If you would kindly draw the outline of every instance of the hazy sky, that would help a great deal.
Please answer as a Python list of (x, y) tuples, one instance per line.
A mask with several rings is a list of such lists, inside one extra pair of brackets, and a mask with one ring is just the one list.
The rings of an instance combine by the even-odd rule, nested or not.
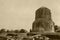
[(19, 29), (23, 28), (29, 30), (32, 26), (32, 22), (34, 21), (35, 13), (36, 9), (37, 9), (42, 6), (49, 7), (47, 8), (51, 9), (52, 14), (52, 18), (55, 23), (56, 24), (60, 26), (60, 0), (0, 0), (0, 28), (13, 29)]

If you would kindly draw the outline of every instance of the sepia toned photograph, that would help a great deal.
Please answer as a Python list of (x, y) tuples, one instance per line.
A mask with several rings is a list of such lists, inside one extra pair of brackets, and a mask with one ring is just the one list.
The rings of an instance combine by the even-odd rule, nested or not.
[(0, 40), (60, 40), (60, 0), (0, 0)]

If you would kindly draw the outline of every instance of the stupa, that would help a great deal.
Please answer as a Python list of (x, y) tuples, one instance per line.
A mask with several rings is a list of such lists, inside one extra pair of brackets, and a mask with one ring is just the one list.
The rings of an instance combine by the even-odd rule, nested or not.
[(53, 22), (51, 17), (51, 13), (50, 9), (49, 9), (46, 7), (42, 7), (38, 9), (37, 9), (35, 13), (35, 19), (32, 25), (32, 32), (54, 32), (54, 22)]

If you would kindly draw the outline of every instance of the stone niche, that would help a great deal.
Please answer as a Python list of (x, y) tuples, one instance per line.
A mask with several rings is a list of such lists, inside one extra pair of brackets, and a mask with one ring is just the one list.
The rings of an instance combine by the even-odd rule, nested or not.
[(53, 22), (51, 17), (51, 13), (50, 9), (49, 9), (45, 7), (40, 7), (42, 8), (37, 9), (35, 13), (35, 19), (32, 25), (32, 31), (35, 32), (45, 32), (46, 31), (50, 32), (54, 32), (54, 22)]

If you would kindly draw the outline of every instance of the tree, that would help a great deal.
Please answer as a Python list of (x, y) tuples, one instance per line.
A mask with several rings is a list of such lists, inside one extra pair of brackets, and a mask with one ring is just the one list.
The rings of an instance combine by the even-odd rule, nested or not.
[(30, 32), (32, 32), (32, 29), (30, 29)]
[(13, 32), (18, 33), (19, 33), (19, 30), (16, 30)]
[(54, 27), (55, 32), (57, 29), (58, 31), (58, 26), (56, 24)]
[(5, 31), (8, 33), (11, 31), (9, 30)]
[(4, 30), (6, 29), (1, 29), (0, 32), (1, 33), (7, 32)]
[(21, 28), (20, 33), (26, 33), (27, 31), (28, 30), (22, 29)]

